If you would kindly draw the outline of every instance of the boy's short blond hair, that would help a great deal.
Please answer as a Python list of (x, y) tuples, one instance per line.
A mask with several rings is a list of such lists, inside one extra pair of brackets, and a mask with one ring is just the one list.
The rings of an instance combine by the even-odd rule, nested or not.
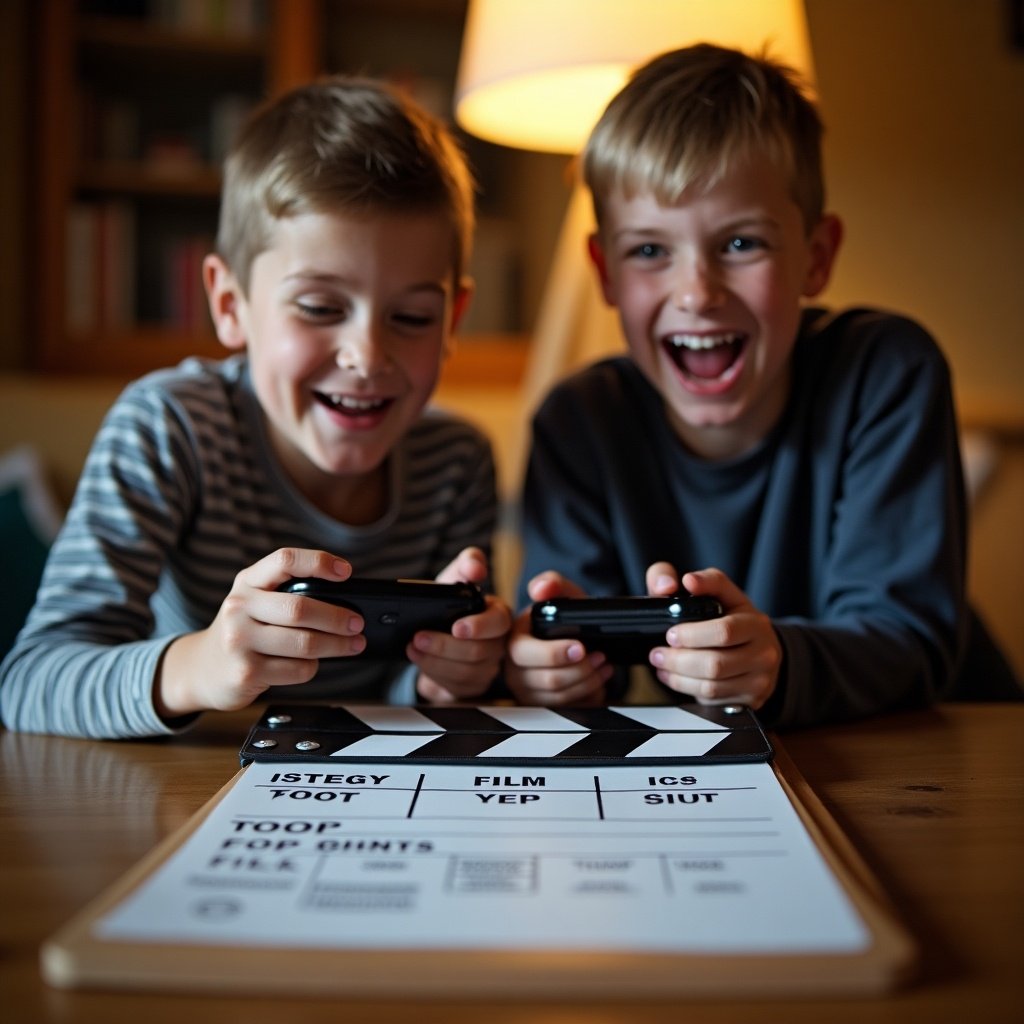
[(824, 210), (824, 186), (821, 155), (822, 121), (794, 71), (776, 61), (708, 44), (701, 44), (659, 55), (637, 71), (607, 107), (585, 146), (582, 159), (583, 177), (593, 197), (597, 220), (600, 225), (603, 199), (617, 191), (629, 196), (648, 191), (663, 205), (675, 204), (687, 189), (711, 188), (727, 171), (746, 160), (766, 158), (781, 169), (789, 180), (792, 197), (800, 208), (808, 231), (819, 222)]
[(444, 123), (394, 88), (372, 79), (330, 76), (295, 89), (258, 107), (245, 123), (225, 162), (217, 251), (246, 291), (253, 260), (268, 247), (278, 219), (310, 212), (381, 213), (439, 212), (451, 218), (453, 233), (452, 265), (457, 281), (468, 263), (474, 225), (474, 182), (463, 153)]

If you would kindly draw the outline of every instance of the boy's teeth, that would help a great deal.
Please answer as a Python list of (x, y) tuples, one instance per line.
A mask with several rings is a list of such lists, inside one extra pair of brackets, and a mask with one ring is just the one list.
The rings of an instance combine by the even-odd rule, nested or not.
[(366, 412), (380, 407), (385, 403), (379, 399), (359, 399), (351, 396), (335, 395), (327, 395), (326, 397), (332, 406), (348, 411), (359, 412)]
[(675, 334), (668, 339), (671, 344), (678, 348), (684, 348), (695, 351), (709, 350), (718, 346), (730, 344), (739, 339), (736, 334), (707, 335)]

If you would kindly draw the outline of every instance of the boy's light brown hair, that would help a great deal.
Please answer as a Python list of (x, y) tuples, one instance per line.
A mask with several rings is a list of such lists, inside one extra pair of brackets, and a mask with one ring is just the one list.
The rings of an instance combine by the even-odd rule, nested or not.
[(243, 290), (247, 290), (253, 260), (269, 246), (277, 220), (309, 212), (380, 213), (440, 212), (450, 218), (453, 231), (452, 265), (456, 282), (468, 263), (474, 225), (474, 183), (463, 153), (444, 123), (394, 88), (372, 79), (330, 76), (295, 89), (258, 107), (245, 123), (226, 160), (216, 247)]
[(774, 60), (708, 44), (700, 44), (658, 56), (638, 70), (610, 103), (589, 137), (582, 158), (583, 179), (592, 193), (597, 221), (600, 225), (603, 199), (614, 192), (629, 196), (649, 191), (661, 205), (674, 205), (687, 189), (710, 189), (732, 168), (749, 159), (767, 159), (784, 172), (808, 231), (819, 222), (824, 210), (824, 186), (821, 155), (822, 121), (795, 72)]

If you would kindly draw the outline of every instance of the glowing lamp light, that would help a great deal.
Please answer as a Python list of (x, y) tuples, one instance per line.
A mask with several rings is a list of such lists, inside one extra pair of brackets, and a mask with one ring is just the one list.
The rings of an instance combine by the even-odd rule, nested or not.
[(766, 48), (770, 55), (796, 68), (809, 84), (814, 78), (803, 0), (469, 0), (455, 93), (455, 117), (464, 129), (480, 138), (517, 148), (560, 153), (577, 153), (605, 106), (637, 66), (658, 53), (699, 42), (711, 42), (756, 53)]

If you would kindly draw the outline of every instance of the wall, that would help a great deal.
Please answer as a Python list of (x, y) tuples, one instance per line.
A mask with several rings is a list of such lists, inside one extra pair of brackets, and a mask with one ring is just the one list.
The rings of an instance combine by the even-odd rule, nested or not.
[(967, 401), (1024, 412), (1024, 274), (1020, 243), (1024, 220), (1024, 50), (1011, 47), (1006, 0), (806, 0), (823, 112), (828, 126), (825, 154), (830, 204), (844, 219), (848, 231), (828, 299), (837, 304), (869, 302), (912, 313), (934, 332), (950, 358), (959, 390)]

